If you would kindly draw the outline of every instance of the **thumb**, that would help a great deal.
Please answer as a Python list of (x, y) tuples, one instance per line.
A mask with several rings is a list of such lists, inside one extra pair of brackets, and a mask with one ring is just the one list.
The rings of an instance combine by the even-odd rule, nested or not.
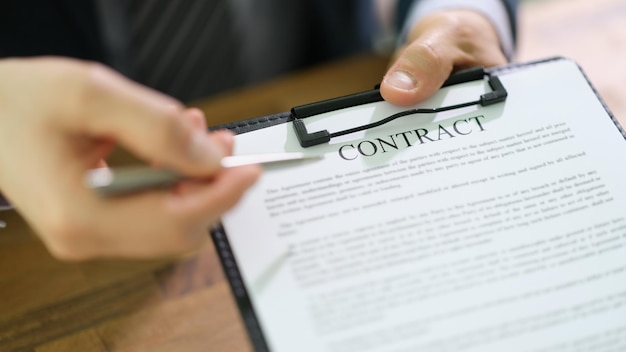
[(452, 71), (454, 66), (452, 60), (445, 60), (445, 56), (439, 55), (428, 43), (415, 41), (408, 46), (398, 55), (398, 57), (388, 70), (381, 83), (380, 88), (381, 94), (385, 100), (395, 105), (406, 106), (415, 104), (433, 95), (441, 86), (449, 76)]

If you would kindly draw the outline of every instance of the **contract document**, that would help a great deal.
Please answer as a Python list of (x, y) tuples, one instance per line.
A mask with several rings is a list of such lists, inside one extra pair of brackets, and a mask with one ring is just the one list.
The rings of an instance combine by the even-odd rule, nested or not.
[[(267, 167), (258, 182), (222, 220), (224, 246), (215, 246), (224, 258), (226, 274), (241, 276), (233, 291), (248, 304), (245, 320), (254, 319), (253, 343), (256, 349), (277, 352), (415, 352), (491, 351), (580, 352), (626, 351), (626, 143), (622, 129), (607, 110), (578, 66), (568, 59), (556, 59), (494, 70), (509, 94), (505, 102), (484, 107), (474, 106), (442, 113), (409, 115), (372, 129), (331, 139), (330, 143), (302, 149), (289, 122), (237, 135), (235, 154), (304, 151), (324, 158)], [(382, 101), (316, 115), (305, 120), (309, 130), (350, 128), (405, 110)], [(446, 87), (418, 107), (446, 106), (472, 100), (490, 89), (483, 79)]]

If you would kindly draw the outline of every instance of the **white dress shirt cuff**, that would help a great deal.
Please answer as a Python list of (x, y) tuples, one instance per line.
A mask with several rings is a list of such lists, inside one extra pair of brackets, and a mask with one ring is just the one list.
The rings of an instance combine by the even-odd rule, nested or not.
[(511, 60), (514, 53), (514, 44), (513, 33), (511, 27), (511, 21), (504, 3), (500, 0), (423, 0), (421, 1), (415, 1), (411, 7), (408, 15), (399, 37), (399, 45), (403, 44), (405, 41), (411, 28), (422, 18), (434, 12), (445, 9), (467, 9), (474, 10), (482, 14), (491, 21), (499, 36), (502, 50), (506, 57)]

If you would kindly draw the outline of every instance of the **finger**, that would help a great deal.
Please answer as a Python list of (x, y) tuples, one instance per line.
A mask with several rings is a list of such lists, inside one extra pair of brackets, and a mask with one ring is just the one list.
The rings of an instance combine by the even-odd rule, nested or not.
[[(209, 226), (238, 201), (247, 189), (259, 177), (260, 167), (242, 167), (225, 170), (217, 174), (212, 180), (205, 182), (190, 182), (172, 191), (155, 194), (147, 194), (123, 206), (116, 204), (115, 213), (110, 213), (113, 220), (103, 224), (107, 234), (119, 234), (115, 236), (100, 236), (101, 241), (94, 241), (90, 243), (101, 243), (93, 249), (99, 251), (98, 256), (149, 257), (180, 254), (193, 250), (208, 239)], [(133, 219), (142, 216), (153, 220), (148, 222), (125, 222), (118, 220), (128, 218), (132, 215)], [(131, 232), (134, 236), (125, 236)], [(126, 223), (130, 226), (120, 225)]]
[(177, 189), (176, 197), (171, 198), (172, 209), (184, 210), (185, 214), (191, 218), (200, 217), (204, 217), (208, 224), (217, 218), (209, 214), (221, 214), (231, 208), (240, 198), (243, 194), (258, 178), (261, 172), (260, 166), (254, 165), (225, 169), (209, 181), (214, 187), (207, 187), (206, 183), (199, 182), (183, 184), (181, 188)]
[(191, 121), (194, 128), (206, 131), (207, 129), (207, 125), (205, 116), (203, 111), (197, 108), (188, 108), (185, 112), (185, 117)]
[(130, 258), (148, 258), (183, 254), (193, 250), (204, 243), (208, 238), (208, 229), (226, 210), (230, 209), (259, 176), (260, 168), (255, 166), (248, 166), (223, 170), (212, 179), (204, 182), (190, 182), (184, 186), (171, 190), (154, 191), (104, 200), (92, 197), (80, 198), (81, 206), (74, 209), (70, 220), (46, 230), (55, 234), (43, 238), (50, 252), (58, 258), (72, 261), (88, 259), (117, 257)]
[(209, 132), (207, 128), (206, 118), (204, 114), (201, 109), (195, 108), (190, 108), (185, 111), (185, 118), (190, 121), (194, 128), (200, 131), (203, 131), (209, 134), (209, 137), (216, 143), (221, 146), (222, 150), (228, 155), (232, 153), (233, 146), (234, 142), (233, 135), (234, 135), (230, 130), (224, 129)]
[[(86, 132), (99, 136), (105, 136), (119, 142), (132, 152), (152, 164), (175, 169), (186, 174), (197, 176), (207, 175), (219, 169), (219, 161), (224, 154), (223, 149), (211, 140), (203, 129), (194, 128), (193, 124), (199, 122), (198, 110), (185, 110), (180, 103), (168, 97), (130, 81), (102, 66), (96, 65), (87, 65), (87, 77), (84, 83), (82, 104), (80, 108), (82, 113), (75, 114), (76, 118), (81, 118)], [(89, 118), (85, 119), (85, 112), (89, 112)]]
[(217, 143), (222, 147), (226, 154), (230, 155), (233, 151), (234, 143), (234, 134), (230, 130), (222, 129), (223, 130), (218, 130), (210, 133), (210, 137)]
[(107, 168), (108, 166), (107, 162), (103, 159), (101, 159), (101, 161), (100, 159), (96, 165), (96, 168)]

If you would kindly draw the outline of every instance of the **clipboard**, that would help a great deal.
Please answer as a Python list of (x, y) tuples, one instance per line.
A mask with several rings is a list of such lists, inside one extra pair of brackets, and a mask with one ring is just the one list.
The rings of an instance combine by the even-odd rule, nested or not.
[[(333, 134), (333, 122), (328, 123), (328, 129), (319, 131), (307, 128), (307, 117), (382, 101), (377, 88), (370, 91), (306, 105), (294, 108), (290, 111), (214, 127), (210, 129), (221, 129), (226, 128), (237, 134), (243, 134), (285, 124), (290, 125), (297, 137), (303, 151), (314, 145), (327, 143), (334, 137), (353, 133), (365, 129), (376, 128), (382, 125), (376, 121), (358, 130), (341, 130), (338, 135)], [(475, 69), (453, 74), (442, 87), (454, 88), (469, 82), (483, 80), (492, 91), (486, 91), (474, 100), (442, 107), (421, 106), (388, 116), (389, 121), (403, 118), (410, 115), (414, 120), (416, 114), (436, 114), (446, 111), (477, 105), (482, 107), (494, 104), (507, 104), (508, 95), (506, 83), (501, 81), (499, 77), (505, 77), (509, 74), (524, 72), (556, 63), (571, 62), (568, 58), (557, 57), (526, 63), (522, 63), (487, 69)], [(250, 294), (250, 285), (245, 282), (237, 256), (234, 252), (228, 232), (221, 223), (212, 228), (210, 232), (221, 262), (250, 339), (255, 351), (272, 351), (265, 328), (262, 324)], [(586, 82), (590, 92), (601, 106), (604, 116), (599, 118), (608, 118), (621, 136), (622, 142), (626, 139), (626, 133), (604, 103), (582, 71), (580, 70)], [(337, 343), (332, 351), (347, 351), (352, 349)], [(545, 94), (551, 94), (551, 87), (533, 87), (533, 89), (545, 89)], [(386, 351), (386, 347), (374, 346), (371, 351)], [(389, 347), (389, 351), (403, 350)], [(524, 103), (532, 105), (535, 101), (528, 101)], [(431, 345), (439, 348), (444, 348), (438, 345)], [(281, 261), (288, 260), (282, 256)]]

